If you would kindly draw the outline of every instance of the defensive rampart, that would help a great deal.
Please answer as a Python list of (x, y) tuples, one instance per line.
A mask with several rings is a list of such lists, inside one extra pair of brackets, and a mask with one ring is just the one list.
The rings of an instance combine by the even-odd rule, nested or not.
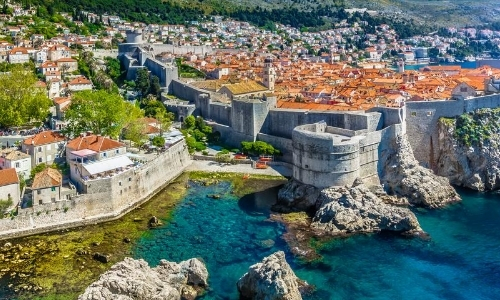
[(169, 182), (181, 174), (186, 166), (190, 165), (191, 161), (184, 139), (172, 146), (153, 160), (141, 166), (131, 169), (109, 178), (86, 181), (84, 187), (87, 194), (82, 194), (72, 199), (25, 209), (19, 209), (18, 215), (12, 218), (0, 219), (0, 239), (30, 235), (65, 228), (75, 227), (88, 224), (112, 220), (118, 218), (149, 199)]
[(437, 147), (437, 123), (440, 117), (455, 117), (467, 112), (482, 108), (493, 108), (500, 107), (500, 94), (495, 94), (463, 100), (433, 101), (408, 102), (405, 104), (406, 110), (406, 131), (416, 159), (425, 167), (433, 169), (438, 150)]

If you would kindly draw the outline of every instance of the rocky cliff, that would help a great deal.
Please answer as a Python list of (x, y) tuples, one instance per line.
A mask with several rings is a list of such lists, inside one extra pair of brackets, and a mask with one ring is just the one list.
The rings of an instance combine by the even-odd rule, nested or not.
[(241, 299), (256, 300), (298, 300), (302, 298), (299, 288), (305, 285), (295, 274), (285, 259), (285, 255), (283, 251), (279, 251), (263, 259), (262, 262), (252, 265), (247, 273), (242, 276), (237, 283), (237, 287), (240, 294)]
[(436, 175), (430, 170), (419, 165), (414, 156), (406, 135), (401, 135), (393, 143), (391, 150), (381, 154), (380, 161), (378, 162), (382, 164), (382, 171), (379, 175), (381, 183), (386, 191), (390, 194), (407, 198), (411, 204), (432, 208), (442, 207), (452, 202), (459, 201), (460, 197), (452, 186), (447, 178)]
[(451, 183), (457, 185), (480, 191), (487, 190), (496, 190), (500, 188), (500, 140), (499, 136), (500, 132), (498, 121), (500, 117), (500, 111), (493, 109), (482, 109), (472, 113), (466, 114), (454, 119), (440, 119), (438, 124), (439, 144), (439, 150), (435, 166), (436, 173), (449, 179)]
[(123, 300), (142, 299), (172, 300), (189, 299), (195, 299), (203, 290), (207, 285), (208, 272), (204, 264), (197, 259), (192, 259), (178, 263), (170, 262), (162, 259), (158, 266), (154, 268), (150, 268), (147, 262), (141, 259), (137, 260), (130, 258), (125, 258), (125, 260), (112, 266), (110, 270), (101, 275), (99, 279), (88, 287), (83, 294), (79, 296), (78, 300), (104, 300), (119, 299)]
[(421, 232), (421, 228), (415, 215), (407, 208), (399, 207), (385, 203), (365, 186), (360, 180), (357, 180), (352, 187), (332, 187), (323, 190), (319, 198), (320, 207), (312, 220), (311, 227), (333, 235), (339, 235), (357, 233), (384, 231), (391, 231), (408, 233)]

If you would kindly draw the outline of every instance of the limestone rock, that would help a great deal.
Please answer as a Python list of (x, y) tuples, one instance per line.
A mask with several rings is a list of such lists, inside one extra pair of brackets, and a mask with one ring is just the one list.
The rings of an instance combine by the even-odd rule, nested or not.
[(361, 183), (356, 181), (351, 188), (345, 187), (333, 187), (322, 190), (320, 197), (321, 207), (316, 213), (312, 221), (311, 227), (333, 235), (338, 235), (368, 232), (376, 232), (384, 230), (391, 231), (412, 233), (417, 232), (422, 232), (416, 216), (409, 209), (386, 204)]
[(308, 211), (312, 209), (316, 209), (316, 203), (321, 191), (322, 190), (313, 186), (304, 184), (296, 180), (291, 179), (279, 190), (278, 195), (278, 202), (271, 208), (275, 211), (284, 212), (304, 211)]
[(392, 147), (393, 151), (381, 154), (381, 161), (384, 167), (380, 175), (381, 181), (386, 191), (390, 194), (394, 194), (401, 197), (406, 197), (411, 204), (433, 208), (441, 207), (452, 202), (459, 201), (460, 197), (452, 186), (447, 178), (436, 175), (430, 170), (420, 166), (414, 157), (411, 147), (405, 134), (397, 138), (397, 140)]
[(138, 299), (167, 300), (193, 299), (193, 291), (199, 291), (200, 287), (203, 288), (207, 286), (208, 271), (202, 262), (197, 259), (192, 259), (178, 263), (169, 262), (165, 260), (161, 260), (159, 265), (154, 268), (150, 268), (146, 261), (141, 259), (137, 260), (130, 258), (125, 258), (124, 260), (112, 266), (110, 270), (101, 275), (99, 279), (88, 287), (83, 294), (79, 296), (79, 300), (109, 300), (113, 299), (126, 300)]
[[(439, 153), (435, 167), (437, 174), (448, 178), (452, 184), (462, 186), (479, 191), (500, 189), (500, 139), (494, 135), (488, 140), (484, 140), (471, 146), (464, 145), (458, 142), (454, 135), (454, 128), (441, 122), (438, 124), (439, 146)], [(485, 110), (481, 115), (474, 116), (484, 123), (489, 116)]]
[(285, 259), (285, 255), (283, 251), (279, 251), (263, 259), (262, 262), (252, 265), (247, 273), (240, 278), (237, 284), (241, 299), (258, 300), (295, 300), (302, 299), (299, 289), (303, 283), (295, 274)]

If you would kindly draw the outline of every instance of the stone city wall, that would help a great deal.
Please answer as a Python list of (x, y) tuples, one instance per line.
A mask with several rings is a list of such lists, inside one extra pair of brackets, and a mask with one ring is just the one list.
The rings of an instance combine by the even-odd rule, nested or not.
[(405, 104), (406, 112), (406, 131), (416, 159), (425, 167), (434, 169), (434, 165), (438, 151), (437, 147), (438, 145), (437, 124), (440, 117), (455, 117), (467, 112), (470, 112), (480, 108), (493, 108), (500, 107), (500, 95), (495, 94), (463, 100), (431, 101), (408, 102)]
[(26, 209), (19, 209), (19, 215), (13, 218), (5, 218), (0, 220), (0, 239), (10, 238), (40, 233), (60, 229), (112, 220), (118, 218), (149, 199), (169, 182), (181, 174), (186, 166), (192, 162), (183, 139), (172, 146), (166, 151), (153, 160), (139, 167), (131, 169), (109, 178), (99, 180), (85, 181), (85, 188), (90, 194), (82, 194), (70, 200), (57, 202)]

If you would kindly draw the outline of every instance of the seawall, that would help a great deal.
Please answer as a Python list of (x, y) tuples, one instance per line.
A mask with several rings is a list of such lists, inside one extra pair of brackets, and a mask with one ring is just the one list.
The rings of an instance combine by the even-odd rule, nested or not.
[(19, 209), (18, 215), (12, 218), (0, 219), (0, 240), (42, 233), (55, 230), (75, 227), (103, 222), (117, 219), (147, 201), (174, 179), (179, 176), (192, 161), (190, 157), (184, 139), (172, 146), (153, 160), (141, 166), (123, 172), (110, 178), (87, 181), (85, 183), (88, 194), (82, 194), (72, 199), (25, 209)]

